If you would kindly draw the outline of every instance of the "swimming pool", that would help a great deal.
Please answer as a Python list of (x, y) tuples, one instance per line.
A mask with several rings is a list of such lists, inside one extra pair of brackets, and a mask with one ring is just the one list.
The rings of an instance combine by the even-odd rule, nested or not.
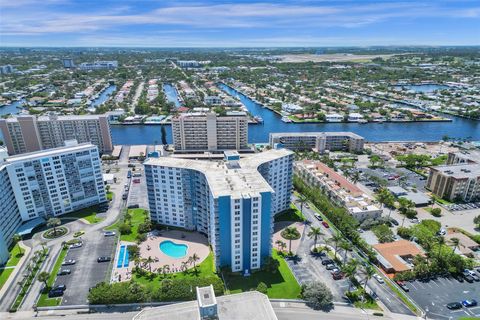
[(172, 242), (174, 241), (167, 240), (166, 241), (162, 241), (159, 245), (161, 251), (165, 254), (173, 258), (182, 258), (186, 256), (187, 252), (188, 246), (184, 244), (179, 244)]

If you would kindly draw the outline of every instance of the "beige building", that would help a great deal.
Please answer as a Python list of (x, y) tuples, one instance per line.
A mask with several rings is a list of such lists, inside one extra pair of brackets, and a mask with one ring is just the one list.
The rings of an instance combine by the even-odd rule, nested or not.
[(475, 201), (480, 199), (480, 164), (458, 164), (454, 165), (451, 165), (432, 167), (427, 181), (426, 187), (439, 197), (450, 200)]
[(229, 112), (224, 116), (219, 116), (214, 113), (200, 113), (193, 113), (183, 114), (172, 119), (172, 129), (174, 146), (176, 151), (200, 151), (243, 150), (248, 148), (248, 118), (245, 112)]
[(293, 150), (300, 150), (313, 149), (320, 153), (324, 153), (327, 151), (335, 151), (342, 150), (354, 153), (359, 153), (363, 151), (364, 143), (364, 138), (352, 132), (291, 132), (289, 133), (270, 133), (269, 142), (272, 149), (277, 144), (281, 144), (286, 148)]
[(79, 144), (88, 142), (98, 146), (100, 153), (105, 153), (113, 151), (113, 145), (107, 116), (99, 115), (67, 116), (55, 116), (44, 116), (36, 118), (35, 116), (21, 116), (5, 119), (0, 119), (0, 127), (6, 147), (11, 155), (37, 151), (45, 149), (55, 148), (64, 146), (66, 140), (77, 140)]

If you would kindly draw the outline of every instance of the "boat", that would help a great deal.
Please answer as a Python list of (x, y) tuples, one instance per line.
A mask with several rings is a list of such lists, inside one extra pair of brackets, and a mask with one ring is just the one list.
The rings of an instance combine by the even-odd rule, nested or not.
[(286, 116), (284, 116), (281, 118), (281, 122), (282, 121), (286, 123), (291, 123), (292, 121), (291, 119)]
[(357, 123), (364, 124), (368, 123), (368, 121), (364, 119), (361, 119), (357, 121), (359, 122)]
[(255, 116), (254, 119), (255, 119), (257, 123), (262, 123), (262, 125), (264, 121), (262, 117), (258, 116)]

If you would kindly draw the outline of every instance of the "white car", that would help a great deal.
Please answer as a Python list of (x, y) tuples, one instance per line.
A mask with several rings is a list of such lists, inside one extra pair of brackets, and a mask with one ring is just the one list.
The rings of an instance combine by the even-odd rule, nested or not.
[(384, 282), (383, 278), (379, 275), (378, 274), (374, 274), (373, 276), (377, 281), (378, 283), (383, 284)]
[(77, 243), (72, 244), (68, 247), (71, 249), (78, 248), (82, 247), (83, 243), (82, 242), (79, 242)]
[(115, 236), (116, 234), (115, 232), (111, 231), (106, 231), (105, 233), (104, 231), (104, 236), (106, 237)]

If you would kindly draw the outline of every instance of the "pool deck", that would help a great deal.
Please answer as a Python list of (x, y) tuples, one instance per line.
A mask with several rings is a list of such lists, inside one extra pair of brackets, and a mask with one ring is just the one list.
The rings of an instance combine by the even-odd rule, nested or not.
[[(156, 261), (151, 264), (152, 271), (169, 264), (170, 269), (170, 273), (181, 272), (180, 268), (183, 262), (187, 262), (189, 257), (195, 253), (199, 256), (200, 260), (196, 262), (197, 265), (204, 261), (208, 256), (210, 252), (207, 238), (199, 233), (193, 232), (174, 230), (168, 231), (154, 231), (150, 233), (146, 240), (139, 245), (140, 249), (140, 257), (145, 258), (151, 257)], [(169, 240), (177, 244), (184, 244), (188, 246), (187, 255), (182, 258), (174, 258), (167, 255), (162, 252), (159, 247), (160, 243), (167, 240)], [(114, 268), (114, 277), (112, 278), (122, 281), (126, 281), (131, 279), (131, 272), (134, 267), (134, 261), (130, 260), (128, 268)], [(134, 243), (122, 242), (121, 245), (128, 245)], [(189, 265), (189, 269), (194, 267), (193, 265)]]

